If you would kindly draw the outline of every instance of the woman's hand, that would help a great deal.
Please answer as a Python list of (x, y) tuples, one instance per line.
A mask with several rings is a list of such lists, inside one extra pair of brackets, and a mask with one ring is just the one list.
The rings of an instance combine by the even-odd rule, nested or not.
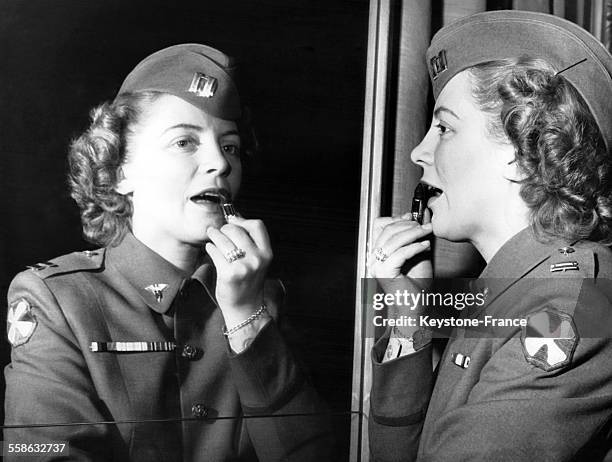
[[(374, 244), (370, 246), (370, 252), (368, 256), (368, 265), (369, 275), (378, 279), (390, 279), (406, 277), (413, 278), (431, 278), (433, 274), (431, 258), (415, 258), (430, 250), (430, 240), (420, 240), (432, 232), (432, 228), (427, 215), (425, 224), (421, 225), (411, 219), (409, 213), (399, 217), (380, 217), (375, 220), (372, 240)], [(406, 263), (414, 259), (414, 263), (406, 269)], [(402, 274), (402, 269), (407, 272)]]
[[(421, 225), (417, 222), (413, 221), (410, 213), (397, 217), (380, 217), (374, 221), (373, 238), (368, 257), (368, 267), (369, 277), (375, 277), (385, 293), (390, 294), (400, 291), (418, 292), (422, 289), (429, 289), (433, 272), (430, 255), (425, 255), (431, 248), (429, 240), (424, 238), (432, 232), (429, 212), (425, 212), (425, 224)], [(408, 314), (413, 317), (416, 312), (403, 310), (393, 304), (387, 314), (388, 318), (398, 318), (402, 315)], [(401, 328), (395, 328), (404, 338), (410, 338), (418, 328), (406, 326)], [(394, 349), (394, 343), (390, 342), (387, 348)], [(413, 307), (418, 310), (422, 307)]]
[[(217, 270), (216, 299), (221, 309), (227, 326), (231, 328), (243, 321), (260, 308), (263, 302), (263, 289), (267, 269), (273, 257), (270, 241), (266, 228), (261, 220), (249, 220), (239, 217), (231, 217), (229, 222), (219, 229), (208, 228), (207, 233), (211, 241), (205, 247)], [(233, 250), (244, 250), (244, 256), (232, 260), (229, 256)]]

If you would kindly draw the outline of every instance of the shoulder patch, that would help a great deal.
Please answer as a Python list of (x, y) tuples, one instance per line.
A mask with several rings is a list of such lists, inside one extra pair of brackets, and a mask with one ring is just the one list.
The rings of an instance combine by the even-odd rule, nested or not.
[(102, 267), (104, 260), (105, 248), (95, 250), (88, 250), (79, 252), (75, 252), (47, 261), (27, 266), (28, 269), (42, 279), (57, 275), (81, 271), (87, 271), (96, 270)]
[(26, 343), (31, 337), (35, 330), (37, 325), (37, 321), (35, 316), (32, 312), (32, 306), (26, 298), (20, 298), (11, 304), (9, 307), (7, 319), (7, 331), (8, 339), (12, 346), (16, 347)]
[(524, 355), (528, 363), (536, 366), (545, 371), (552, 371), (570, 364), (579, 338), (573, 319), (570, 315), (551, 307), (546, 307), (541, 310), (528, 315), (526, 326), (522, 327), (521, 340)]

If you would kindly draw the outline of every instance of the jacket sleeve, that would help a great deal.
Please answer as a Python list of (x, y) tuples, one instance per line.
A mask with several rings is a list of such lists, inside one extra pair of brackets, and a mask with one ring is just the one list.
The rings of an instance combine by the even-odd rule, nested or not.
[(583, 448), (593, 444), (593, 435), (597, 435), (609, 419), (612, 406), (612, 377), (610, 363), (610, 339), (585, 338), (580, 340), (571, 365), (566, 368), (547, 372), (526, 362), (520, 338), (512, 338), (497, 351), (482, 370), (479, 381), (473, 389), (465, 405), (441, 416), (430, 434), (435, 436), (424, 442), (422, 460), (471, 460), (532, 461), (598, 460), (592, 456), (577, 456)]
[[(405, 421), (395, 426), (375, 427), (375, 431), (385, 435), (387, 448), (374, 441), (375, 460), (462, 461), (533, 461), (600, 460), (608, 448), (601, 432), (610, 426), (610, 410), (612, 406), (612, 368), (609, 363), (612, 352), (610, 340), (603, 338), (580, 338), (570, 366), (547, 372), (527, 362), (520, 338), (514, 337), (506, 341), (485, 364), (465, 404), (443, 414), (434, 422), (428, 422), (427, 439), (420, 441), (419, 431), (422, 420), (415, 419), (415, 424)], [(399, 409), (416, 410), (425, 399), (416, 390), (385, 397)], [(410, 386), (412, 374), (420, 374), (416, 368), (416, 357), (405, 361), (406, 368), (394, 370), (390, 380), (396, 380), (395, 386)], [(404, 453), (388, 448), (399, 445)], [(379, 405), (373, 409), (375, 413), (383, 412)], [(418, 455), (414, 449), (420, 444)], [(382, 386), (378, 381), (373, 386)]]
[(373, 379), (370, 400), (370, 418), (368, 424), (370, 450), (373, 461), (406, 461), (415, 460), (426, 413), (433, 386), (432, 355), (432, 344), (428, 345), (414, 353), (383, 363), (383, 358), (389, 339), (390, 329), (377, 341), (372, 350)]
[(261, 330), (247, 349), (238, 354), (229, 353), (232, 372), (246, 419), (246, 427), (260, 461), (323, 461), (332, 460), (333, 441), (327, 409), (310, 383), (298, 361), (282, 336), (276, 322), (271, 320)]
[[(113, 459), (105, 444), (111, 430), (105, 425), (90, 425), (86, 423), (106, 420), (103, 405), (98, 399), (79, 346), (54, 296), (42, 279), (28, 271), (19, 274), (13, 281), (9, 290), (9, 306), (26, 302), (31, 315), (30, 321), (36, 324), (27, 342), (12, 347), (11, 362), (5, 369), (6, 386), (5, 407), (5, 420), (4, 443), (68, 442), (69, 458), (64, 460), (93, 461)], [(52, 454), (36, 460), (54, 460)], [(65, 425), (65, 424), (83, 423), (83, 425)], [(21, 428), (10, 428), (10, 426), (26, 426)], [(17, 462), (24, 457), (16, 457)]]

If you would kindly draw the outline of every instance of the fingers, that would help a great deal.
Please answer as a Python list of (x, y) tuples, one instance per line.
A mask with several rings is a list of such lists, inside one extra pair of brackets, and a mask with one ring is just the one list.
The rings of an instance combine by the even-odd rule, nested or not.
[[(426, 225), (413, 227), (405, 230), (400, 230), (396, 233), (390, 236), (390, 237), (381, 247), (386, 254), (390, 255), (402, 248), (417, 241), (419, 241), (431, 232), (431, 225), (427, 224)], [(430, 241), (422, 241), (426, 243)]]
[[(245, 255), (240, 259), (243, 259), (248, 256), (250, 258), (257, 254), (253, 251), (253, 246), (250, 248), (244, 248), (236, 244), (226, 233), (216, 229), (210, 228), (206, 231), (211, 242), (207, 243), (205, 247), (220, 275), (232, 269), (232, 267), (228, 266), (235, 262), (228, 259), (232, 250), (239, 248), (245, 251)], [(233, 266), (234, 270), (236, 265)]]
[(394, 268), (398, 268), (402, 266), (404, 262), (412, 258), (418, 254), (430, 249), (430, 243), (429, 239), (424, 241), (418, 242), (408, 245), (406, 245), (396, 250), (391, 254), (389, 256), (385, 262), (389, 266)]
[(271, 257), (272, 255), (270, 239), (264, 224), (261, 220), (248, 220), (238, 217), (232, 217), (229, 223), (224, 225), (218, 229), (210, 229), (209, 234), (211, 241), (227, 252), (237, 247), (247, 251), (257, 251)]
[(407, 213), (397, 217), (380, 217), (375, 219), (374, 222), (372, 237), (372, 242), (376, 242), (379, 237), (385, 228), (389, 225), (396, 222), (403, 221), (411, 221), (411, 213)]
[(237, 247), (249, 252), (257, 251), (258, 247), (249, 234), (244, 228), (231, 224), (225, 224), (218, 231), (230, 242), (230, 246), (227, 250), (231, 250)]
[(233, 217), (230, 224), (233, 224), (244, 229), (258, 248), (263, 251), (271, 251), (271, 245), (269, 235), (265, 226), (262, 220), (256, 219), (247, 220), (241, 217)]
[(387, 254), (406, 244), (423, 237), (431, 232), (431, 224), (420, 225), (415, 221), (404, 219), (398, 219), (388, 224), (382, 231), (378, 237), (374, 242), (374, 248), (382, 248)]
[[(221, 252), (226, 253), (230, 251), (238, 246), (234, 239), (238, 240), (240, 239), (236, 239), (236, 232), (232, 232), (228, 233), (228, 225), (225, 225), (219, 229), (209, 228), (207, 231), (208, 236), (213, 244), (218, 248)], [(248, 249), (244, 249), (245, 251)]]
[[(393, 279), (402, 276), (402, 269), (406, 262), (423, 253), (430, 250), (430, 242), (427, 240), (420, 242), (412, 243), (397, 250), (388, 256), (382, 261), (375, 258), (370, 259), (368, 265), (369, 276), (379, 279)], [(429, 268), (418, 275), (415, 277), (431, 277), (431, 268)], [(408, 271), (407, 275), (418, 266), (419, 262), (415, 261), (416, 266), (412, 268)]]
[(419, 254), (430, 250), (430, 240), (421, 241), (432, 232), (432, 226), (430, 222), (431, 213), (427, 210), (424, 216), (424, 225), (412, 220), (412, 214), (408, 213), (398, 217), (383, 217), (376, 219), (374, 225), (375, 235), (369, 250), (368, 267), (370, 275), (379, 278), (395, 278), (402, 274), (404, 264)]
[(218, 269), (222, 268), (231, 263), (227, 261), (228, 253), (236, 249), (240, 249), (244, 251), (245, 255), (237, 260), (245, 260), (250, 261), (257, 267), (265, 267), (272, 259), (272, 252), (269, 237), (264, 224), (259, 220), (248, 220), (238, 217), (232, 217), (230, 223), (223, 225), (220, 229), (210, 228), (206, 231), (211, 242), (206, 245), (206, 249)]
[(389, 217), (379, 217), (374, 220), (374, 223), (372, 235), (372, 242), (376, 242), (385, 227), (390, 224), (397, 220), (399, 218)]
[(207, 242), (205, 246), (206, 251), (210, 257), (217, 271), (221, 271), (226, 269), (230, 264), (227, 260), (223, 251), (220, 250), (216, 245), (211, 242)]

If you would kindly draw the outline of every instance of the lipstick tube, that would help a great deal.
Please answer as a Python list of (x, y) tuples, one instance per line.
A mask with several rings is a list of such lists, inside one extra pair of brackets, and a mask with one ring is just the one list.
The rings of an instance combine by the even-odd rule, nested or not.
[(220, 203), (220, 207), (226, 221), (230, 221), (227, 219), (233, 217), (237, 216), (237, 215), (236, 211), (232, 202), (228, 201)]
[(426, 206), (426, 202), (424, 186), (420, 183), (415, 187), (412, 203), (411, 211), (412, 219), (420, 224), (424, 223), (423, 222), (424, 213)]

